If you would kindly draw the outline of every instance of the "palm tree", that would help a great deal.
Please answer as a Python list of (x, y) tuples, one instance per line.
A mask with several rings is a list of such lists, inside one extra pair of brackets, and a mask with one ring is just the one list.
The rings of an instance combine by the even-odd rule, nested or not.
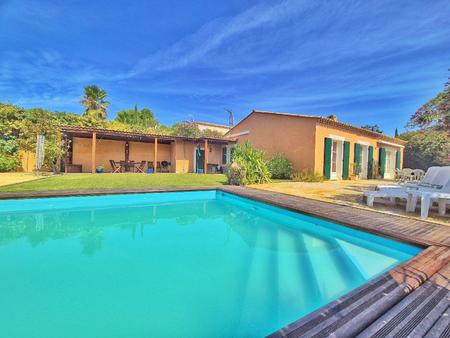
[(106, 100), (107, 92), (99, 87), (95, 85), (89, 85), (84, 88), (84, 95), (81, 101), (85, 108), (84, 116), (91, 116), (100, 119), (106, 119), (108, 106), (110, 102)]

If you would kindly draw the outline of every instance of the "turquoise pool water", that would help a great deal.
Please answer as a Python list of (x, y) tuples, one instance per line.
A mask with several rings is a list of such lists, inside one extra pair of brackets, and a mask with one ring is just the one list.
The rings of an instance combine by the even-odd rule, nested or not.
[(194, 192), (121, 195), (0, 201), (0, 331), (2, 337), (40, 337), (44, 338), (65, 337), (259, 337), (270, 333), (329, 302), (418, 253), (420, 249), (314, 218), (220, 192)]

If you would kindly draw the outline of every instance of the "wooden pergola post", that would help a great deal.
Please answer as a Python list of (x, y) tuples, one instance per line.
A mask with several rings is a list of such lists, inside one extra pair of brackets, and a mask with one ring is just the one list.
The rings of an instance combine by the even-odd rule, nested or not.
[(91, 151), (92, 149), (91, 158), (91, 172), (94, 173), (95, 173), (96, 169), (96, 164), (95, 166), (96, 160), (96, 132), (93, 132), (92, 137), (92, 144)]
[(154, 140), (154, 173), (158, 172), (157, 171), (157, 160), (158, 144), (158, 140), (156, 137)]
[(208, 155), (209, 151), (208, 146), (208, 141), (209, 140), (205, 139), (204, 150), (204, 174), (207, 174), (208, 162)]

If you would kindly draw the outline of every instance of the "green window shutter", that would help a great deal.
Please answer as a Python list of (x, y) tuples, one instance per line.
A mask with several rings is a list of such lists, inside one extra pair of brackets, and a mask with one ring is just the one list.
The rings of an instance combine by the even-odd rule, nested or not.
[(323, 174), (326, 179), (330, 179), (331, 175), (331, 153), (332, 143), (332, 139), (328, 138), (324, 138), (324, 161)]
[(400, 171), (401, 167), (401, 153), (402, 152), (398, 151), (396, 153), (396, 169), (399, 169)]
[(368, 179), (372, 179), (373, 177), (373, 150), (374, 152), (373, 146), (369, 146), (368, 149), (368, 170), (367, 177)]
[(361, 149), (361, 145), (357, 143), (355, 143), (354, 146), (354, 165), (355, 163), (354, 173), (355, 175), (359, 175), (361, 171)]
[(349, 172), (350, 152), (350, 142), (346, 141), (344, 141), (343, 148), (343, 165), (342, 178), (344, 179), (348, 179), (349, 177)]
[(384, 178), (385, 173), (386, 159), (386, 149), (384, 148), (380, 148), (379, 151), (379, 172), (381, 177)]

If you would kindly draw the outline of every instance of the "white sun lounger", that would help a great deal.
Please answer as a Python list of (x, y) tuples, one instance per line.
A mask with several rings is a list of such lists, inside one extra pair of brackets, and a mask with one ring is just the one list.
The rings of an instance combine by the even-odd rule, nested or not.
[(431, 172), (428, 176), (426, 184), (411, 186), (404, 185), (399, 187), (386, 187), (379, 190), (363, 192), (365, 197), (366, 197), (368, 206), (373, 206), (375, 198), (388, 198), (393, 202), (396, 198), (407, 199), (406, 210), (411, 212), (415, 211), (418, 199), (421, 198), (421, 215), (423, 219), (427, 217), (430, 205), (436, 200), (439, 204), (439, 212), (445, 214), (446, 206), (450, 197), (450, 166), (446, 167), (431, 167)]
[(416, 204), (418, 199), (420, 198), (421, 204), (421, 218), (428, 218), (429, 209), (433, 202), (438, 202), (439, 215), (445, 215), (447, 204), (450, 204), (450, 178), (441, 189), (418, 189), (420, 190), (411, 189), (407, 191), (408, 196), (407, 199), (407, 211), (414, 212), (416, 208)]

